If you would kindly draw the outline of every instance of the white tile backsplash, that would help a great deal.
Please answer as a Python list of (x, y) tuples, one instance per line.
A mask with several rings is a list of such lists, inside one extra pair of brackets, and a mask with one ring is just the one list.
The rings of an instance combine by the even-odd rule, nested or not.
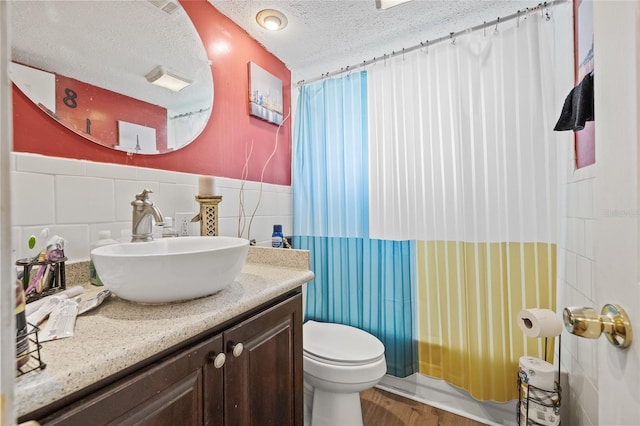
[(158, 193), (154, 195), (154, 202), (158, 205), (165, 216), (174, 217), (175, 212), (198, 212), (199, 206), (195, 199), (194, 185), (159, 183)]
[(16, 155), (17, 167), (18, 171), (25, 171), (46, 174), (57, 175), (62, 174), (70, 176), (85, 176), (85, 166), (86, 162), (80, 160), (66, 159), (36, 155)]
[[(85, 224), (69, 225), (63, 225), (49, 224), (45, 227), (49, 229), (50, 238), (57, 234), (65, 240), (65, 254), (68, 259), (83, 260), (88, 260), (89, 256), (88, 252), (89, 244), (89, 226)], [(27, 244), (28, 239), (30, 235), (36, 236), (37, 244), (35, 250), (36, 253), (46, 247), (47, 241), (43, 241), (40, 237), (40, 233), (45, 226), (38, 226), (34, 227), (25, 227), (19, 228), (17, 239), (12, 241), (12, 245), (16, 251), (17, 259), (35, 255), (35, 253), (29, 251)]]
[(137, 167), (125, 166), (114, 164), (90, 162), (86, 162), (85, 165), (86, 175), (88, 176), (126, 180), (137, 180)]
[(15, 226), (24, 226), (54, 223), (55, 219), (54, 184), (54, 176), (47, 174), (42, 174), (19, 172), (13, 172), (11, 180), (11, 206), (12, 224)]
[[(165, 216), (174, 216), (175, 212), (199, 212), (199, 206), (195, 199), (198, 192), (198, 175), (120, 165), (66, 159), (23, 153), (13, 153), (11, 157), (12, 171), (12, 247), (14, 259), (28, 256), (25, 235), (38, 234), (44, 226), (67, 240), (65, 252), (70, 261), (88, 260), (91, 243), (96, 241), (98, 232), (108, 229), (116, 240), (130, 236), (132, 211), (131, 202), (144, 189), (154, 190), (150, 197), (156, 203)], [(292, 227), (291, 187), (264, 183), (262, 196), (252, 224), (250, 237), (262, 245), (270, 245), (273, 224), (282, 224), (286, 235), (290, 235)], [(242, 182), (236, 179), (216, 178), (216, 184), (223, 198), (219, 208), (219, 235), (238, 236), (238, 212), (240, 189), (243, 185), (246, 222), (244, 237), (246, 237), (248, 224), (259, 198), (260, 183), (256, 182)], [(199, 230), (198, 223), (193, 226)]]
[[(135, 200), (136, 195), (141, 193), (145, 188), (154, 192), (148, 196), (154, 203), (159, 189), (159, 184), (152, 182), (140, 182), (133, 180), (115, 180), (115, 217), (117, 221), (131, 221), (132, 217), (132, 209), (131, 202)], [(159, 204), (160, 208), (163, 207)]]
[(109, 179), (79, 176), (56, 175), (55, 180), (56, 223), (82, 223), (111, 222), (115, 221), (114, 196), (114, 181)]

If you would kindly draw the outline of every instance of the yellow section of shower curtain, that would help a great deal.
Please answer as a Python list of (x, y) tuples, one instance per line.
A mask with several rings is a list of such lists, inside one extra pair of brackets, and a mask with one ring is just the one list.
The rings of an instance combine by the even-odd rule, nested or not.
[[(476, 399), (503, 402), (518, 398), (517, 380), (518, 360), (522, 355), (535, 356), (545, 360), (545, 339), (526, 338), (517, 325), (516, 318), (520, 309), (537, 307), (555, 310), (556, 274), (556, 244), (533, 242), (520, 243), (516, 242), (480, 243), (449, 241), (418, 241), (417, 246), (419, 333), (419, 373), (441, 379), (466, 390)], [(554, 338), (549, 338), (546, 346), (548, 362), (553, 362)]]

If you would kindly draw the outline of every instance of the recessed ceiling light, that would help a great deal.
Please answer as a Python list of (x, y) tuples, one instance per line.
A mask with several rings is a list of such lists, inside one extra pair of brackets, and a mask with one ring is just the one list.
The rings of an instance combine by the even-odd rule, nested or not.
[(256, 16), (256, 20), (259, 25), (266, 29), (274, 31), (284, 29), (287, 25), (288, 21), (285, 15), (279, 11), (271, 9), (264, 9), (259, 12)]

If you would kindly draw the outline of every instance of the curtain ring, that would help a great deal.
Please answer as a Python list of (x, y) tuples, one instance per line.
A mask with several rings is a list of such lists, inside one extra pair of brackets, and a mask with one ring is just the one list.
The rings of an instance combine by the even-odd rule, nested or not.
[(494, 33), (498, 33), (498, 25), (500, 22), (500, 17), (498, 17), (496, 21), (496, 23)]
[(546, 22), (551, 20), (550, 12), (549, 14), (550, 7), (546, 1), (545, 0), (544, 5), (545, 9), (543, 10), (545, 11), (544, 14)]
[(452, 36), (454, 36), (454, 32), (451, 32), (450, 35), (451, 44), (454, 45), (455, 45), (455, 38)]

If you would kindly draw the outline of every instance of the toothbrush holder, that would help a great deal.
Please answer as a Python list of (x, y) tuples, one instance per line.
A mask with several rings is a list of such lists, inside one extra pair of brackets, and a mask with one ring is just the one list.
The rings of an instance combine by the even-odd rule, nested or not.
[(20, 259), (16, 261), (16, 266), (23, 267), (23, 270), (20, 279), (21, 279), (24, 290), (28, 289), (31, 282), (31, 272), (33, 267), (45, 268), (42, 274), (37, 274), (35, 279), (41, 280), (41, 285), (36, 283), (35, 290), (29, 292), (26, 296), (26, 303), (34, 301), (46, 296), (51, 295), (66, 289), (65, 264), (67, 257), (65, 256), (56, 260), (41, 260), (37, 257)]

